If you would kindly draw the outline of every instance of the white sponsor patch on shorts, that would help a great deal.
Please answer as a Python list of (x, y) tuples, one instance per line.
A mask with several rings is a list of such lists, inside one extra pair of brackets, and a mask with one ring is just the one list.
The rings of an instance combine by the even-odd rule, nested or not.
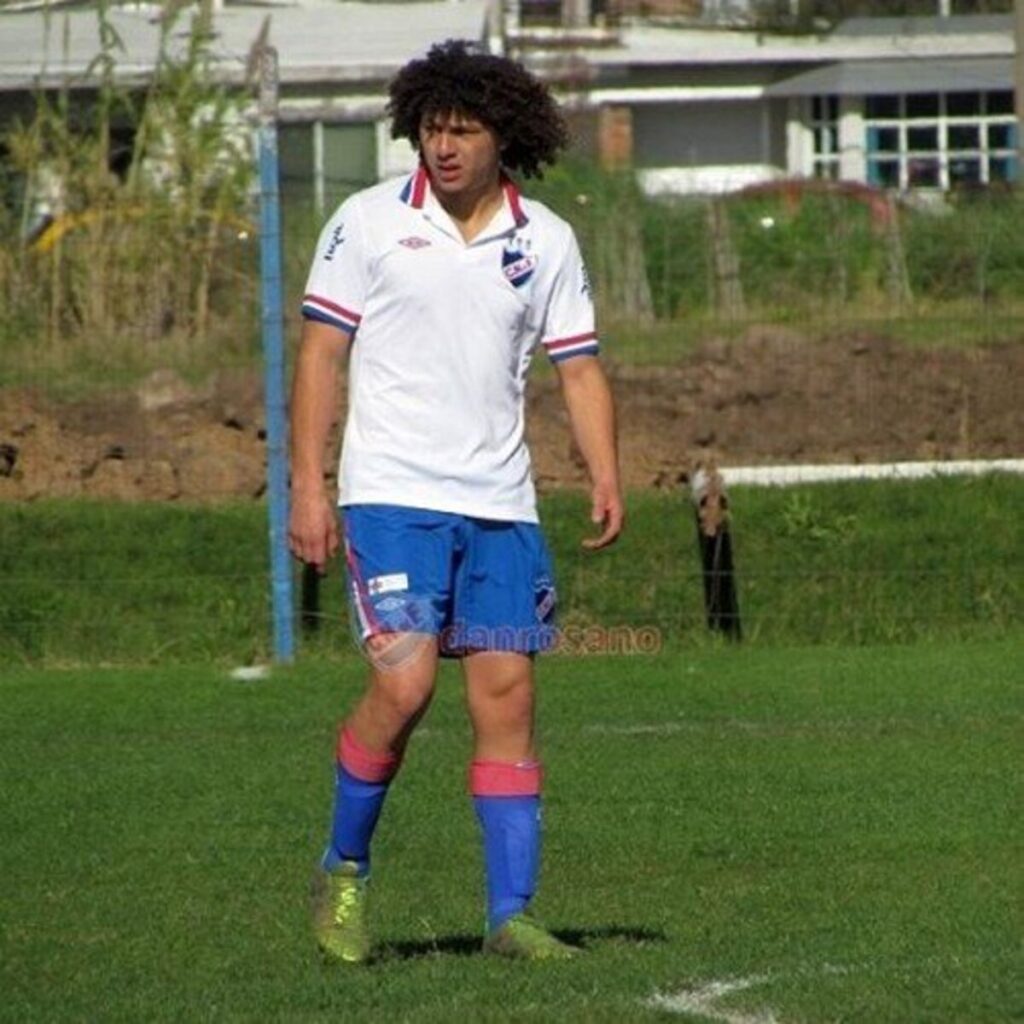
[(393, 573), (375, 577), (368, 579), (366, 585), (368, 594), (375, 595), (391, 592), (409, 590), (408, 575), (404, 573)]

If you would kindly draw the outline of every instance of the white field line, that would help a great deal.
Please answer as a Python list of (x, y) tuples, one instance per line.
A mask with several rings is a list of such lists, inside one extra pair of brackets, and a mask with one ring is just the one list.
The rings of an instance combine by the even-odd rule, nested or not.
[(686, 989), (672, 994), (656, 993), (645, 1001), (645, 1005), (653, 1009), (697, 1015), (726, 1024), (782, 1024), (772, 1011), (766, 1008), (751, 1013), (723, 1008), (716, 1005), (719, 1000), (728, 995), (756, 987), (772, 979), (767, 975), (755, 975), (749, 977), (708, 982), (694, 989)]
[[(658, 735), (672, 735), (680, 733), (687, 727), (682, 724), (675, 722), (663, 722), (665, 723), (624, 725), (612, 725), (597, 723), (584, 726), (582, 732), (589, 734), (597, 734), (631, 736)], [(691, 724), (690, 729), (694, 728)]]
[[(694, 988), (687, 988), (674, 993), (655, 993), (644, 1002), (645, 1006), (670, 1012), (698, 1015), (727, 1024), (784, 1024), (769, 1007), (750, 1012), (716, 1006), (717, 1001), (732, 994), (750, 989), (783, 978), (785, 974), (760, 974), (740, 978), (709, 981)], [(818, 968), (798, 969), (794, 974), (828, 975), (833, 974), (845, 975), (859, 968), (825, 963)]]
[[(641, 1002), (646, 1007), (670, 1012), (697, 1015), (726, 1024), (783, 1024), (772, 1009), (765, 1007), (750, 1012), (717, 1006), (717, 1002), (730, 995), (790, 977), (809, 977), (829, 975), (846, 975), (857, 972), (883, 969), (888, 965), (869, 962), (858, 964), (836, 964), (824, 963), (819, 966), (808, 965), (788, 972), (759, 974), (733, 979), (713, 980), (672, 993), (657, 992)], [(887, 967), (904, 970), (926, 966), (932, 967), (946, 965), (963, 966), (965, 960), (989, 963), (1004, 959), (987, 957), (934, 956), (904, 962), (900, 964), (890, 963)], [(1016, 963), (1018, 951), (1012, 950), (1004, 957)]]
[(977, 476), (995, 472), (1024, 474), (1024, 459), (997, 459), (989, 460), (912, 461), (908, 462), (861, 464), (760, 466), (754, 467), (724, 467), (719, 470), (726, 485), (785, 486), (795, 484), (843, 481), (884, 480), (906, 480), (953, 476)]

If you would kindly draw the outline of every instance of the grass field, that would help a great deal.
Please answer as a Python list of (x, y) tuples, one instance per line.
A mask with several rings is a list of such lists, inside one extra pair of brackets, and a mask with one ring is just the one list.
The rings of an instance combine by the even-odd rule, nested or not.
[(86, 1020), (656, 1020), (760, 1022), (981, 1022), (1019, 1020), (1024, 1000), (1019, 954), (1021, 693), (1019, 644), (1010, 639), (968, 643), (707, 649), (655, 657), (549, 658), (542, 663), (541, 728), (548, 783), (546, 852), (538, 911), (558, 933), (584, 945), (587, 955), (571, 963), (526, 968), (477, 955), (483, 901), (476, 827), (462, 781), (468, 751), (458, 678), (448, 672), (385, 810), (375, 854), (374, 917), (379, 960), (367, 968), (331, 969), (317, 961), (308, 932), (307, 886), (329, 816), (333, 723), (357, 693), (364, 667), (356, 657), (310, 661), (258, 683), (236, 683), (219, 667), (7, 670), (0, 677), (0, 815), (5, 825), (0, 857), (0, 1018), (11, 1021)]

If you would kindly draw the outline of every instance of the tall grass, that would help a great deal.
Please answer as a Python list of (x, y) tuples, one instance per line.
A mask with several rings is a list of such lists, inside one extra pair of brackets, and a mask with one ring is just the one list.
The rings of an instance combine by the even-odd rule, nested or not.
[[(194, 363), (198, 355), (222, 359), (225, 351), (247, 350), (251, 342), (257, 278), (249, 211), (253, 173), (252, 147), (241, 96), (216, 83), (208, 33), (200, 16), (192, 20), (183, 50), (171, 45), (181, 26), (173, 15), (163, 21), (156, 67), (145, 92), (123, 85), (115, 73), (123, 46), (102, 3), (98, 10), (101, 48), (89, 72), (98, 85), (91, 101), (78, 99), (66, 85), (55, 93), (38, 91), (32, 117), (15, 123), (2, 137), (13, 177), (22, 184), (15, 202), (0, 207), (0, 342), (11, 355), (4, 376), (105, 373), (114, 368)], [(36, 224), (46, 199), (52, 224)]]
[[(747, 322), (822, 323), (892, 325), (897, 337), (909, 330), (907, 323), (925, 323), (931, 340), (949, 337), (970, 343), (1020, 337), (1024, 330), (1024, 250), (1018, 242), (1024, 233), (1024, 202), (1016, 191), (994, 190), (953, 194), (929, 206), (894, 204), (890, 227), (862, 199), (840, 193), (784, 191), (774, 194), (735, 194), (720, 201), (736, 257)], [(585, 164), (568, 161), (530, 189), (574, 225), (589, 265), (604, 322), (623, 326), (627, 335), (650, 335), (652, 325), (637, 323), (636, 312), (648, 305), (657, 322), (696, 325), (705, 333), (736, 330), (734, 318), (722, 319), (715, 305), (715, 286), (705, 197), (645, 198), (629, 173), (605, 173)], [(642, 268), (630, 264), (630, 243), (625, 221), (638, 226)], [(891, 279), (895, 272), (901, 276), (898, 290)]]

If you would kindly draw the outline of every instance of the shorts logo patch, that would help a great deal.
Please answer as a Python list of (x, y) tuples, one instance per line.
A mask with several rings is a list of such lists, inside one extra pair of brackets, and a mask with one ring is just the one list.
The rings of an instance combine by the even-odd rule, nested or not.
[(550, 620), (555, 608), (556, 600), (556, 591), (553, 583), (548, 577), (541, 577), (534, 582), (535, 604), (536, 615), (539, 622), (545, 623)]
[(372, 596), (397, 591), (408, 590), (409, 585), (407, 573), (394, 573), (379, 576), (368, 579), (366, 583), (367, 593)]

